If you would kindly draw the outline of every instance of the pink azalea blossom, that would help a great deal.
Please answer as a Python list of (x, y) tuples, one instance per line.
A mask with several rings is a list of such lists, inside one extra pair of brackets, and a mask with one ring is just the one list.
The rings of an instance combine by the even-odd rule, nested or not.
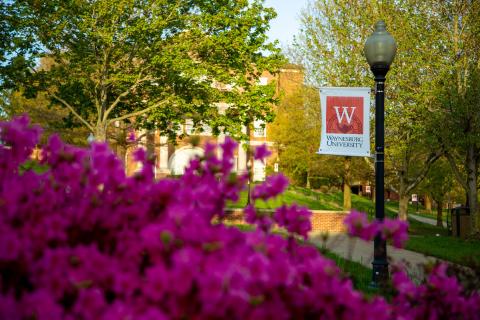
[(354, 210), (352, 210), (350, 214), (344, 219), (344, 222), (347, 227), (347, 231), (350, 236), (358, 237), (365, 241), (369, 241), (373, 239), (378, 232), (378, 226), (375, 222), (371, 223), (368, 221), (368, 217), (365, 213)]
[(275, 197), (283, 192), (287, 188), (288, 184), (288, 179), (281, 174), (276, 174), (278, 175), (273, 175), (267, 176), (266, 180), (262, 183), (254, 187), (252, 194), (252, 199), (258, 199), (267, 200)]
[(344, 222), (347, 227), (347, 231), (350, 236), (358, 237), (366, 241), (372, 240), (378, 233), (384, 239), (392, 242), (393, 245), (398, 248), (402, 248), (408, 239), (408, 223), (397, 219), (392, 219), (386, 218), (381, 222), (374, 220), (370, 223), (366, 214), (355, 210), (352, 210), (350, 214), (344, 219)]
[(263, 160), (267, 158), (267, 157), (271, 155), (271, 152), (268, 148), (266, 144), (262, 144), (262, 145), (256, 147), (254, 151), (254, 159), (257, 160)]

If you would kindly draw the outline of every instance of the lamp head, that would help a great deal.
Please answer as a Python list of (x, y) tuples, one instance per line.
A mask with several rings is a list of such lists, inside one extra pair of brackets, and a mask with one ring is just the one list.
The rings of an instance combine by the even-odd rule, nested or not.
[(90, 133), (88, 137), (87, 138), (87, 142), (90, 144), (94, 142), (95, 140), (95, 135), (94, 137), (93, 133)]
[(388, 70), (395, 57), (397, 47), (394, 39), (391, 35), (386, 29), (386, 25), (384, 21), (380, 19), (375, 25), (375, 29), (372, 35), (368, 37), (365, 43), (364, 49), (364, 53), (369, 64), (372, 70), (376, 68), (384, 68)]

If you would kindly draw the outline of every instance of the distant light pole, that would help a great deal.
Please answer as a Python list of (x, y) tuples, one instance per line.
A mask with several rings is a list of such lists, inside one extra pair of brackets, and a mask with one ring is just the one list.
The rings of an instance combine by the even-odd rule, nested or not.
[[(375, 218), (380, 221), (383, 221), (385, 216), (384, 193), (384, 83), (390, 66), (394, 59), (396, 51), (396, 44), (394, 39), (386, 30), (386, 26), (384, 21), (378, 21), (375, 25), (375, 31), (366, 41), (364, 51), (366, 58), (375, 77), (375, 182), (376, 186), (375, 199)], [(380, 285), (385, 284), (389, 277), (388, 268), (386, 242), (377, 234), (374, 240), (374, 253), (372, 281), (372, 285), (376, 287)]]
[(87, 136), (87, 141), (90, 145), (91, 144), (95, 141), (95, 135), (94, 137), (93, 133), (90, 133), (88, 137)]

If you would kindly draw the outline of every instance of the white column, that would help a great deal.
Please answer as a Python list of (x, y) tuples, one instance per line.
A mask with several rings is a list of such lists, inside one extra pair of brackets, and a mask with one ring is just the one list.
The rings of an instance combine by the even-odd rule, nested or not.
[[(247, 161), (246, 144), (243, 142), (239, 144), (238, 149), (238, 171), (241, 173), (246, 172), (247, 168)], [(245, 126), (243, 126), (242, 129), (242, 133), (246, 133), (246, 131), (247, 131)]]
[(168, 170), (168, 140), (166, 136), (160, 136), (160, 140), (159, 157), (159, 166), (160, 172), (163, 172)]
[(217, 146), (218, 144), (217, 151), (217, 157), (222, 157), (222, 151), (220, 147), (220, 145), (224, 143), (225, 141), (225, 137), (224, 133), (220, 133), (218, 137), (217, 138)]
[[(142, 137), (138, 140), (137, 148), (143, 148), (145, 151), (146, 149), (147, 137), (146, 138), (147, 131), (144, 129), (139, 129), (138, 132), (138, 136)], [(140, 171), (143, 167), (143, 163), (139, 162), (137, 162), (135, 171)]]

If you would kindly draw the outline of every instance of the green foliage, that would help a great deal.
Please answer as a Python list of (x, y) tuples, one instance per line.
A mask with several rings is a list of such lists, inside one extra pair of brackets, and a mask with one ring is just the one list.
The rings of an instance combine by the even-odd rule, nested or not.
[(89, 132), (87, 128), (69, 122), (68, 111), (57, 105), (51, 104), (45, 93), (39, 93), (35, 98), (29, 99), (25, 98), (20, 90), (19, 91), (8, 94), (8, 101), (3, 108), (7, 117), (10, 118), (27, 113), (33, 124), (40, 124), (44, 132), (41, 141), (43, 144), (48, 137), (55, 133), (60, 136), (62, 140), (72, 144), (85, 146), (87, 143), (87, 139)]
[[(158, 127), (173, 138), (178, 127), (186, 118), (192, 118), (195, 124), (209, 124), (215, 132), (226, 131), (237, 136), (241, 135), (241, 125), (256, 119), (271, 121), (273, 116), (271, 105), (274, 101), (274, 85), (257, 86), (257, 79), (264, 70), (274, 72), (283, 61), (275, 44), (268, 43), (266, 33), (271, 19), (275, 17), (274, 9), (263, 7), (263, 1), (231, 0), (216, 2), (206, 0), (184, 1), (157, 0), (139, 1), (129, 0), (65, 1), (61, 0), (34, 2), (17, 0), (1, 7), (10, 27), (4, 32), (7, 37), (23, 36), (17, 41), (12, 40), (11, 51), (0, 47), (13, 56), (1, 70), (2, 88), (17, 88), (21, 85), (29, 98), (43, 91), (56, 103), (69, 110), (71, 120), (83, 124), (101, 140), (105, 139), (107, 128), (117, 121), (135, 118), (135, 125), (149, 128)], [(53, 61), (48, 67), (36, 68), (35, 63), (39, 57), (47, 57)], [(231, 106), (224, 112), (218, 110), (220, 101)], [(26, 52), (19, 49), (29, 41), (30, 45)]]
[(44, 172), (48, 171), (49, 167), (45, 165), (40, 164), (38, 161), (34, 160), (27, 160), (27, 161), (20, 165), (20, 172), (22, 173), (29, 170), (33, 170), (35, 173), (40, 174), (44, 173)]
[(318, 148), (320, 129), (320, 117), (319, 98), (318, 94), (314, 89), (308, 88), (301, 88), (301, 90), (286, 94), (277, 108), (277, 115), (274, 121), (270, 127), (270, 137), (279, 147), (279, 151), (280, 165), (284, 173), (296, 184), (305, 185), (307, 178), (317, 170), (318, 157), (314, 154)]
[(438, 144), (444, 149), (455, 178), (460, 185), (468, 195), (468, 204), (470, 208), (471, 216), (472, 233), (480, 233), (480, 218), (478, 200), (478, 171), (480, 155), (480, 109), (478, 108), (480, 99), (480, 22), (478, 18), (480, 14), (480, 4), (476, 1), (471, 2), (457, 1), (448, 1), (436, 7), (440, 10), (437, 18), (442, 22), (440, 35), (442, 42), (440, 47), (436, 47), (432, 54), (441, 57), (443, 64), (433, 79), (435, 89), (429, 113), (430, 124), (429, 133), (436, 138)]
[(457, 184), (453, 176), (450, 166), (446, 160), (447, 159), (441, 159), (434, 164), (433, 164), (425, 180), (421, 184), (418, 189), (423, 192), (428, 194), (437, 202), (443, 202), (448, 193), (452, 191)]

